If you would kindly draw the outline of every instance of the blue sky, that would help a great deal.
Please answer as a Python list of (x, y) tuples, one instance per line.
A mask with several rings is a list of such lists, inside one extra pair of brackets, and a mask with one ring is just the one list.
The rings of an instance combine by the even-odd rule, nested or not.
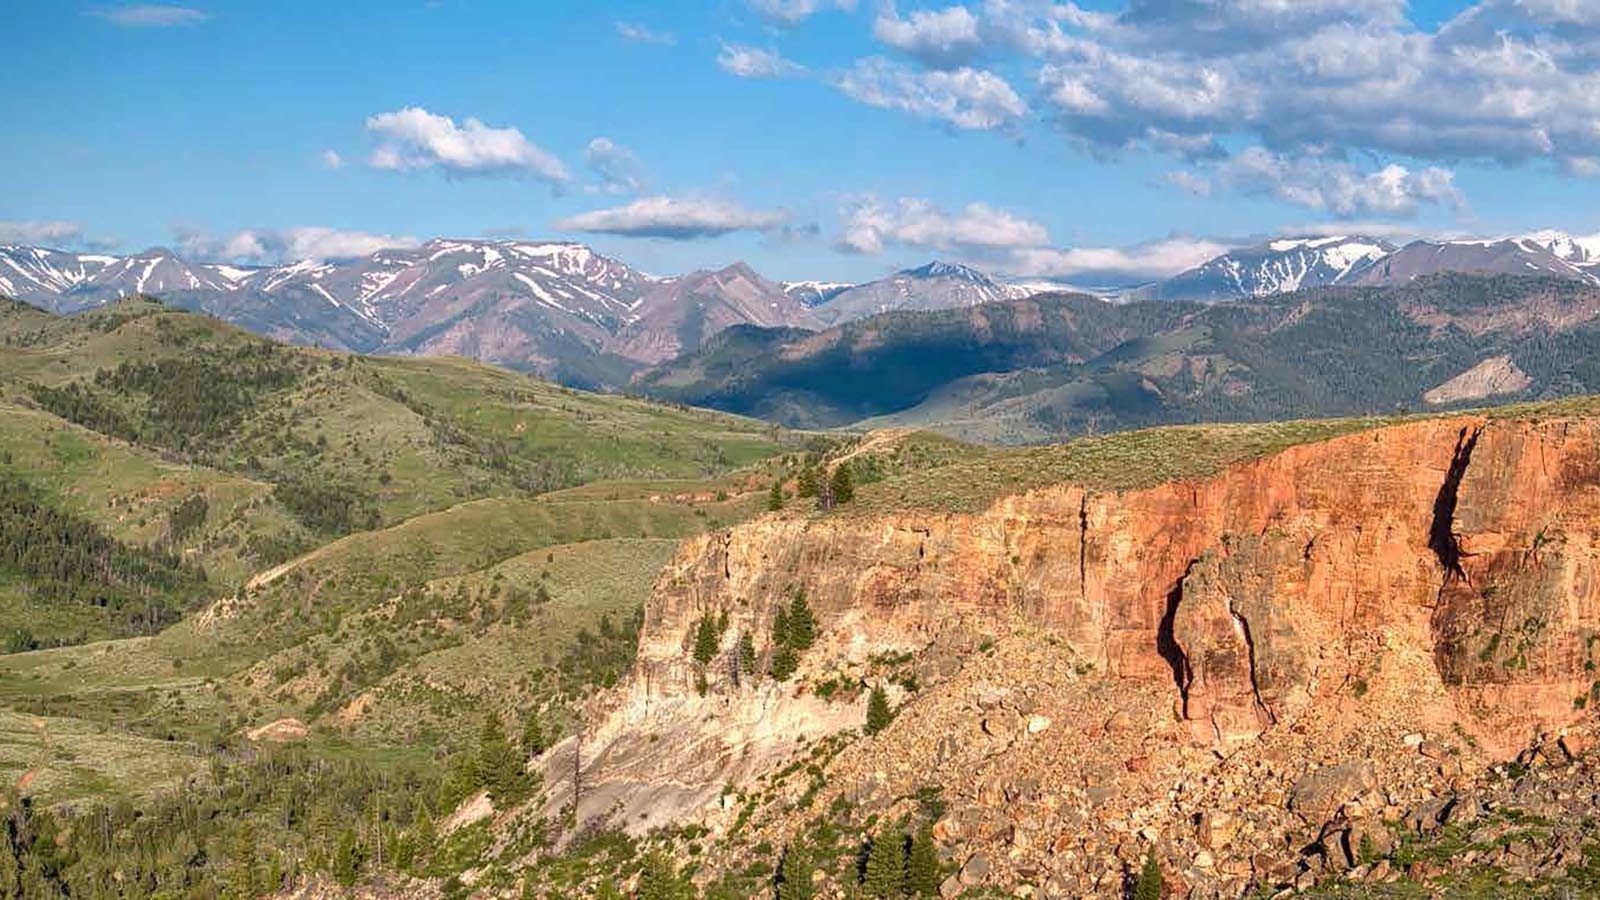
[(963, 259), (1004, 271), (1082, 280), (1162, 273), (1265, 233), (1498, 234), (1550, 227), (1586, 234), (1600, 229), (1600, 7), (1570, 0), (1486, 0), (1478, 5), (1367, 0), (1141, 0), (1086, 3), (980, 0), (966, 4), (819, 0), (556, 4), (474, 0), (84, 5), (23, 0), (7, 10), (13, 39), (0, 99), (0, 239), (136, 249), (158, 244), (247, 261), (340, 253), (437, 236), (521, 235), (582, 240), (648, 271), (674, 272), (744, 259), (773, 278), (863, 279), (933, 258)]

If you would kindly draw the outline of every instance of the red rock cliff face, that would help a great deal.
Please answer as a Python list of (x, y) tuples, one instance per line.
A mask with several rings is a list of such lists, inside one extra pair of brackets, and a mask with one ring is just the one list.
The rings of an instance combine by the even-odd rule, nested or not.
[(1461, 417), (1401, 425), (1294, 448), (1205, 480), (1125, 493), (1100, 493), (1067, 484), (1005, 499), (978, 515), (907, 513), (884, 516), (772, 517), (686, 543), (648, 607), (634, 690), (662, 698), (693, 691), (684, 658), (697, 619), (708, 611), (729, 613), (728, 646), (747, 630), (764, 649), (774, 606), (802, 588), (821, 617), (829, 646), (843, 654), (924, 643), (953, 620), (1000, 628), (1017, 622), (1054, 630), (1107, 675), (1170, 685), (1175, 704), (1200, 740), (1243, 742), (1315, 702), (1321, 692), (1360, 683), (1378, 652), (1426, 654), (1458, 709), (1438, 711), (1442, 723), (1456, 717), (1492, 746), (1509, 746), (1575, 717), (1590, 698), (1600, 611), (1596, 584), (1600, 519), (1600, 424), (1585, 420), (1520, 421)]

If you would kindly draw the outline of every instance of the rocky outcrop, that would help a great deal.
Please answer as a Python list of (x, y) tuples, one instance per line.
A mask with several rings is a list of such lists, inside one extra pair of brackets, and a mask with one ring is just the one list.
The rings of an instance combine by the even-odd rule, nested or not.
[[(1230, 755), (1275, 733), (1302, 743), (1274, 754), (1307, 754), (1304, 723), (1311, 712), (1338, 738), (1382, 720), (1388, 747), (1403, 733), (1454, 734), (1491, 754), (1507, 754), (1577, 718), (1597, 693), (1591, 650), (1600, 631), (1600, 423), (1579, 419), (1528, 420), (1460, 417), (1402, 424), (1292, 448), (1205, 479), (1116, 494), (1065, 484), (1003, 499), (980, 514), (776, 515), (687, 542), (661, 579), (646, 612), (636, 668), (628, 682), (591, 710), (585, 773), (591, 787), (624, 786), (603, 795), (606, 808), (659, 824), (656, 805), (633, 802), (628, 786), (671, 784), (679, 813), (751, 779), (808, 742), (860, 723), (860, 705), (828, 704), (816, 695), (815, 681), (841, 668), (860, 673), (883, 655), (959, 644), (952, 635), (1042, 634), (1087, 682), (1124, 686), (1103, 696), (1168, 697), (1191, 746)], [(783, 685), (739, 674), (732, 662), (741, 637), (749, 634), (765, 668), (776, 607), (803, 591), (822, 623), (820, 644), (807, 654), (800, 678)], [(718, 659), (702, 669), (689, 656), (696, 624), (707, 615), (726, 618)], [(1076, 700), (1046, 712), (1052, 736), (1082, 728), (1084, 713)], [(1281, 759), (1267, 767), (1285, 778), (1298, 774)], [(1380, 680), (1396, 687), (1367, 695)]]

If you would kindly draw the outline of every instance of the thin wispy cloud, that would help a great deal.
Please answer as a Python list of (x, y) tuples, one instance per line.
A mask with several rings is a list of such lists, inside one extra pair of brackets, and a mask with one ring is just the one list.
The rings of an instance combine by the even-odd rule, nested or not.
[(259, 264), (352, 259), (367, 256), (380, 250), (414, 248), (422, 243), (415, 237), (390, 235), (317, 226), (280, 229), (268, 228), (243, 229), (220, 237), (213, 237), (200, 232), (184, 229), (174, 232), (179, 248), (185, 255), (195, 259), (222, 260)]
[(1203, 238), (1171, 238), (1125, 247), (1023, 248), (1011, 253), (1005, 263), (1008, 270), (1014, 275), (1078, 279), (1086, 281), (1143, 281), (1172, 276), (1197, 266), (1231, 249), (1230, 244)]
[(837, 77), (835, 84), (843, 93), (867, 105), (901, 111), (966, 130), (992, 130), (1012, 127), (1029, 112), (1028, 106), (1006, 80), (993, 72), (965, 67), (952, 70), (921, 70), (877, 58), (868, 58)]
[(653, 195), (622, 206), (581, 213), (558, 221), (555, 226), (562, 230), (675, 240), (693, 240), (720, 236), (739, 231), (766, 231), (782, 225), (789, 217), (781, 212), (752, 210), (721, 200), (677, 198)]
[(9, 244), (43, 244), (60, 245), (75, 244), (82, 241), (84, 234), (84, 227), (81, 223), (73, 221), (53, 221), (23, 220), (21, 221), (0, 221), (0, 243)]
[(722, 70), (742, 78), (767, 79), (788, 77), (805, 73), (805, 67), (782, 57), (777, 51), (745, 45), (723, 43), (717, 59), (717, 64)]
[(450, 117), (433, 113), (421, 107), (409, 107), (399, 110), (375, 115), (366, 119), (366, 129), (379, 141), (367, 160), (373, 168), (396, 171), (410, 171), (436, 168), (455, 175), (529, 176), (558, 186), (571, 180), (571, 174), (560, 159), (532, 142), (515, 127), (492, 127), (475, 118), (467, 118), (459, 124)]
[(194, 8), (170, 5), (152, 4), (130, 4), (117, 6), (99, 7), (90, 10), (90, 14), (112, 24), (125, 27), (169, 27), (198, 25), (210, 18), (208, 13)]
[(644, 168), (637, 155), (627, 148), (605, 137), (597, 137), (589, 142), (584, 153), (585, 162), (599, 179), (598, 190), (610, 192), (630, 192), (640, 190), (644, 185)]
[(677, 42), (676, 36), (670, 32), (653, 29), (647, 26), (631, 22), (617, 21), (614, 26), (618, 36), (627, 41), (635, 43), (665, 46), (674, 46)]
[(747, 0), (747, 4), (752, 11), (769, 23), (783, 27), (792, 27), (798, 25), (818, 13), (830, 9), (851, 12), (856, 8), (856, 0)]
[(331, 170), (336, 170), (341, 169), (344, 165), (344, 160), (341, 154), (331, 149), (325, 149), (319, 154), (318, 158), (321, 165), (325, 168)]

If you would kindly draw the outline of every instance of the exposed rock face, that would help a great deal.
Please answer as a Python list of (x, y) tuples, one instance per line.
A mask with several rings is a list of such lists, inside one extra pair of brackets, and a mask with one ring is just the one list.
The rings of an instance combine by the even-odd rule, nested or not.
[(1534, 381), (1517, 366), (1510, 356), (1501, 355), (1489, 358), (1423, 394), (1424, 402), (1436, 405), (1519, 393), (1529, 388)]
[[(1058, 688), (1081, 699), (1007, 713), (1019, 723), (1038, 713), (1060, 724), (1037, 739), (1066, 742), (1088, 731), (1084, 696), (1166, 698), (1187, 727), (1186, 743), (1229, 755), (1255, 745), (1272, 748), (1254, 764), (1281, 777), (1284, 795), (1307, 769), (1306, 723), (1313, 718), (1352, 734), (1383, 720), (1386, 747), (1408, 732), (1467, 735), (1488, 753), (1509, 753), (1577, 718), (1595, 683), (1592, 648), (1600, 631), (1600, 423), (1581, 419), (1539, 421), (1460, 417), (1395, 426), (1294, 448), (1205, 480), (1125, 493), (1096, 493), (1068, 484), (1003, 499), (981, 514), (774, 516), (687, 543), (664, 575), (647, 610), (635, 674), (598, 715), (590, 750), (592, 784), (672, 782), (687, 807), (753, 775), (805, 738), (860, 724), (860, 704), (832, 707), (796, 685), (737, 684), (721, 659), (708, 668), (708, 696), (700, 698), (688, 649), (701, 616), (727, 614), (724, 660), (747, 631), (765, 661), (775, 607), (803, 589), (822, 622), (822, 639), (804, 664), (817, 674), (893, 651), (933, 651), (955, 630), (996, 635), (1040, 631), (1093, 682), (1121, 688)], [(1123, 766), (1144, 781), (1182, 784), (1186, 755), (1151, 750)], [(645, 753), (635, 745), (645, 733), (693, 738)], [(605, 797), (631, 816), (639, 813), (623, 789)], [(1367, 697), (1368, 681), (1399, 686), (1379, 697)], [(1149, 735), (1166, 734), (1140, 700)], [(1347, 798), (1312, 803), (1320, 816)]]

